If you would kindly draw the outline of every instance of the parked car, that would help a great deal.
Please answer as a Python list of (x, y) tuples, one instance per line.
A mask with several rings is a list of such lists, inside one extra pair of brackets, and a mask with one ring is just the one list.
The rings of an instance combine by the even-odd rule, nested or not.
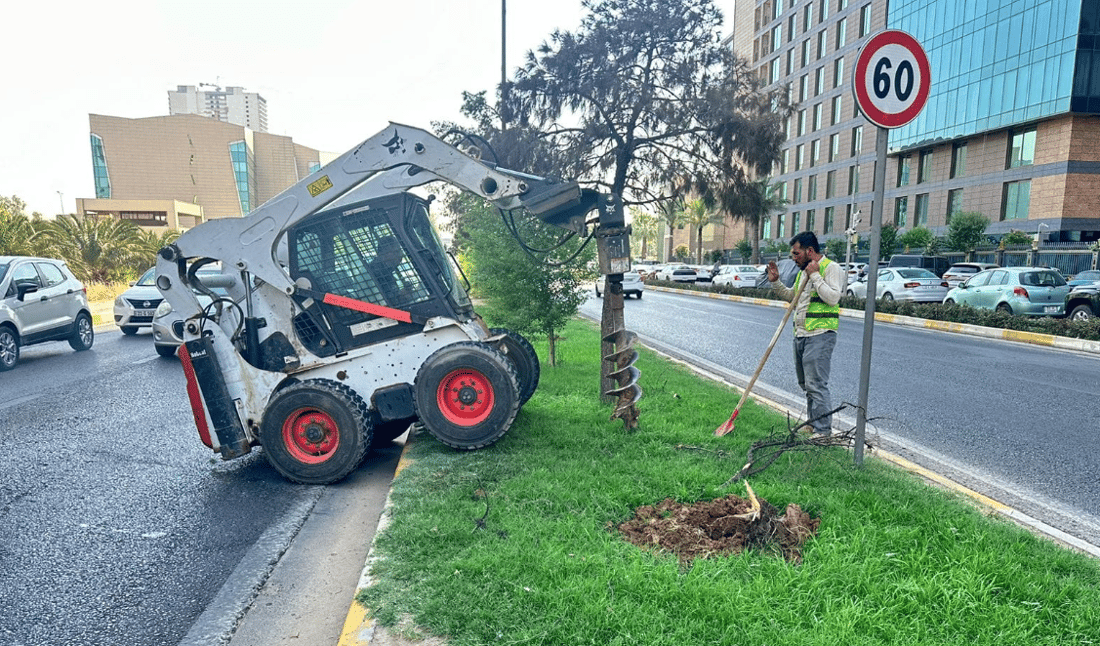
[(993, 309), (1011, 314), (1058, 317), (1065, 314), (1066, 297), (1071, 289), (1059, 272), (1049, 268), (1007, 267), (986, 270), (978, 273), (958, 286), (950, 290), (944, 300), (946, 304), (956, 303), (984, 309)]
[(63, 260), (22, 256), (0, 256), (0, 371), (12, 370), (18, 364), (21, 347), (51, 341), (67, 341), (74, 350), (81, 351), (91, 348), (94, 341), (93, 323), (85, 286), (71, 272)]
[(954, 263), (942, 276), (951, 288), (957, 286), (969, 278), (981, 271), (997, 268), (1000, 266), (992, 263), (966, 262)]
[(687, 265), (681, 264), (675, 265), (667, 265), (656, 271), (653, 279), (668, 281), (694, 283), (697, 277), (696, 270)]
[[(640, 299), (644, 290), (644, 284), (638, 271), (630, 271), (624, 272), (622, 285), (623, 289), (624, 299), (632, 295)], [(595, 293), (597, 297), (602, 297), (602, 292), (604, 285), (605, 278), (602, 276), (595, 281)]]
[(1069, 280), (1068, 281), (1068, 285), (1072, 288), (1085, 285), (1092, 285), (1100, 282), (1100, 270), (1087, 270), (1078, 273)]
[(844, 268), (847, 274), (847, 282), (850, 284), (856, 281), (860, 276), (864, 274), (868, 263), (854, 262), (844, 262), (839, 265)]
[[(154, 312), (151, 323), (155, 351), (162, 357), (168, 358), (175, 356), (178, 348), (182, 343), (184, 320), (177, 315), (169, 302), (163, 299)], [(201, 268), (197, 273), (199, 279), (219, 297), (230, 297), (226, 288), (235, 279), (231, 277), (222, 275), (220, 269), (215, 266)], [(214, 301), (209, 295), (196, 291), (196, 295), (201, 306), (205, 308)]]
[(712, 285), (731, 285), (737, 287), (757, 287), (760, 282), (764, 279), (765, 275), (755, 265), (721, 265), (717, 274), (712, 279)]
[[(905, 267), (880, 269), (877, 274), (876, 291), (877, 299), (919, 302), (942, 302), (948, 291), (946, 282), (927, 269)], [(865, 276), (848, 286), (846, 295), (867, 298), (867, 278)]]
[(887, 266), (891, 268), (902, 267), (910, 267), (923, 268), (929, 270), (938, 277), (942, 277), (945, 272), (949, 269), (950, 264), (946, 258), (941, 256), (934, 256), (915, 254), (896, 254), (891, 257)]
[(131, 286), (116, 298), (113, 307), (114, 321), (125, 335), (134, 335), (142, 328), (151, 327), (154, 312), (164, 299), (155, 284), (155, 266), (145, 271), (137, 281), (130, 283)]
[(696, 282), (703, 282), (708, 283), (712, 282), (712, 266), (692, 265), (690, 267), (696, 271)]
[(1100, 317), (1100, 282), (1076, 286), (1066, 295), (1064, 311), (1071, 320), (1085, 320)]

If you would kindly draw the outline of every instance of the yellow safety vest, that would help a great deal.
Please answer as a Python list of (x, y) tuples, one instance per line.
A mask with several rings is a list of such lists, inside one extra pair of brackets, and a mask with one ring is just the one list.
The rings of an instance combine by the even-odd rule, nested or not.
[[(817, 295), (816, 291), (812, 291), (804, 325), (807, 331), (823, 329), (828, 330), (837, 330), (839, 321), (839, 305), (830, 305), (826, 303)], [(827, 258), (823, 258), (820, 264), (820, 271), (823, 277), (825, 269), (832, 262)], [(799, 283), (805, 272), (803, 271), (796, 276), (794, 287), (797, 292)]]

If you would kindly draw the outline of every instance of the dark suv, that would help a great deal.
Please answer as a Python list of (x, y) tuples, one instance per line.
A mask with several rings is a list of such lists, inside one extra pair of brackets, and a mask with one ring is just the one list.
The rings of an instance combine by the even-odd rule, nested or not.
[(1100, 283), (1092, 283), (1088, 285), (1077, 286), (1065, 296), (1065, 313), (1071, 320), (1086, 320), (1100, 316)]
[(941, 256), (933, 256), (914, 254), (895, 254), (889, 260), (888, 267), (908, 267), (923, 268), (929, 270), (937, 276), (942, 278), (944, 274), (951, 265), (946, 258)]
[(77, 351), (87, 350), (92, 346), (94, 338), (91, 312), (88, 305), (85, 286), (72, 275), (63, 260), (19, 256), (0, 256), (0, 371), (12, 370), (19, 361), (20, 347), (50, 341), (65, 340)]

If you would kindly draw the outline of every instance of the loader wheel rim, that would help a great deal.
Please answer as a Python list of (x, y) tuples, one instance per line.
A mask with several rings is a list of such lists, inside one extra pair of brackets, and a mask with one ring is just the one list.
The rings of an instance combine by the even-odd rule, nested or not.
[(479, 371), (464, 368), (452, 371), (442, 379), (437, 390), (437, 406), (449, 423), (461, 426), (473, 426), (485, 420), (493, 410), (495, 400), (493, 388), (489, 379)]
[(340, 443), (340, 435), (338, 426), (333, 418), (326, 413), (314, 408), (304, 408), (294, 411), (284, 422), (282, 428), (282, 438), (288, 452), (294, 459), (307, 464), (318, 464), (330, 459), (336, 452)]

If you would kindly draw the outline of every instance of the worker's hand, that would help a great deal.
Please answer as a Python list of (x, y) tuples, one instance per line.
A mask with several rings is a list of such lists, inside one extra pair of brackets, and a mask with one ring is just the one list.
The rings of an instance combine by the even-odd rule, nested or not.
[(819, 261), (815, 259), (810, 261), (804, 268), (804, 271), (808, 277), (809, 276), (815, 273), (818, 273), (820, 268)]
[(767, 268), (767, 277), (770, 282), (775, 282), (779, 280), (779, 273), (777, 265), (775, 261), (769, 261)]

